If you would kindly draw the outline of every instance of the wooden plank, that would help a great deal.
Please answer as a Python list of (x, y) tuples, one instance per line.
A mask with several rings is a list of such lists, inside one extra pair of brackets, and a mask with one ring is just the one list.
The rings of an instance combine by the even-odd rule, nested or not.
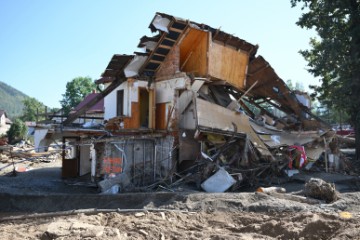
[(169, 46), (160, 44), (159, 47), (159, 48), (170, 49), (173, 47), (171, 46)]
[(177, 33), (182, 33), (183, 30), (171, 27), (170, 26), (169, 31), (179, 32)]
[(149, 89), (149, 128), (151, 129), (155, 129), (156, 125), (156, 91), (153, 89)]
[(165, 57), (167, 56), (162, 54), (156, 53), (154, 51), (153, 55), (162, 56), (160, 57)]
[(176, 42), (176, 40), (169, 38), (165, 37), (164, 39), (169, 41)]
[(215, 42), (212, 42), (211, 46), (209, 50), (209, 75), (215, 78), (224, 80), (230, 83), (239, 89), (244, 89), (245, 86), (244, 83), (246, 75), (246, 69), (248, 64), (249, 58), (248, 54), (244, 52), (233, 49)]
[(149, 63), (153, 63), (160, 64), (162, 63), (162, 61), (152, 60), (150, 60)]

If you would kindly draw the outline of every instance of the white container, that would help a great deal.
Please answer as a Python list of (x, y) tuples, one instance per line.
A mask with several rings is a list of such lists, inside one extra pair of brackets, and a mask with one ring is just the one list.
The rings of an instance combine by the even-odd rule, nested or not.
[(217, 172), (202, 183), (201, 186), (206, 192), (213, 192), (211, 193), (220, 192), (224, 192), (228, 189), (234, 184), (236, 183), (236, 181), (227, 171), (222, 168), (220, 168)]

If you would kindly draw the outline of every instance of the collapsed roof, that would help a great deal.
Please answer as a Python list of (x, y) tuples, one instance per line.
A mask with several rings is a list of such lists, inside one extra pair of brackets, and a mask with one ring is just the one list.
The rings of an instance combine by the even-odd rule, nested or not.
[[(307, 130), (312, 130), (327, 126), (322, 120), (313, 115), (308, 107), (300, 103), (294, 94), (277, 74), (268, 62), (261, 56), (256, 56), (258, 46), (205, 24), (198, 23), (158, 12), (150, 23), (149, 28), (158, 34), (152, 37), (144, 36), (140, 39), (138, 47), (144, 48), (144, 52), (136, 52), (132, 55), (125, 55), (115, 54), (102, 74), (102, 78), (96, 81), (97, 84), (104, 83), (112, 83), (96, 100), (100, 100), (128, 78), (146, 79), (150, 83), (159, 77), (159, 73), (167, 58), (170, 52), (180, 45), (180, 65), (173, 73), (182, 71), (194, 76), (207, 78), (208, 80), (221, 82), (228, 91), (232, 91), (237, 98), (242, 98), (239, 102), (249, 115), (254, 118), (256, 114), (247, 107), (248, 103), (258, 108), (261, 112), (279, 120), (286, 127)], [(225, 70), (226, 60), (223, 56), (218, 59), (217, 53), (221, 51), (231, 51), (231, 49), (244, 54), (240, 56), (233, 53), (227, 56), (233, 57), (228, 61), (242, 61), (241, 71)], [(268, 111), (263, 107), (264, 103), (278, 109), (290, 117), (284, 120)], [(208, 48), (208, 56), (202, 55), (194, 48), (194, 44), (204, 48)], [(69, 124), (77, 116), (70, 116), (63, 124)], [(209, 44), (216, 44), (227, 48), (215, 47), (210, 51)], [(96, 104), (95, 99), (82, 107), (87, 109), (92, 104)], [(219, 74), (223, 70), (227, 71), (226, 76)], [(80, 108), (78, 114), (85, 112)], [(291, 118), (291, 123), (286, 122)]]

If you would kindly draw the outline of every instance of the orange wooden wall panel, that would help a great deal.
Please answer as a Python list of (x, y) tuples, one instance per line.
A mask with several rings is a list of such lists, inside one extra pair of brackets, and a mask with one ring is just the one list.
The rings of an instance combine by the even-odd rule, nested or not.
[(131, 117), (129, 118), (124, 118), (124, 128), (127, 129), (136, 129), (140, 128), (140, 118), (139, 103), (137, 102), (132, 102), (131, 105)]
[(207, 61), (208, 39), (208, 32), (201, 31), (196, 29), (190, 29), (188, 33), (180, 44), (180, 65), (181, 71), (194, 73), (196, 75), (203, 76), (207, 76)]
[(158, 103), (160, 104), (156, 104), (156, 129), (162, 129), (160, 130), (166, 129), (166, 120), (167, 122), (166, 115), (166, 103)]
[(248, 54), (234, 49), (228, 46), (223, 45), (215, 42), (212, 42), (209, 47), (209, 75), (216, 78), (227, 81), (235, 86), (239, 88), (244, 88), (246, 72), (246, 69), (248, 64), (249, 58)]

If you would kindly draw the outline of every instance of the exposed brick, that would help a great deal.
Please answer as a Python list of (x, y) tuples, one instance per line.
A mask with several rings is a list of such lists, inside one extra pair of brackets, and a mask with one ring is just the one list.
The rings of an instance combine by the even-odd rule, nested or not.
[(164, 61), (161, 65), (156, 75), (156, 78), (160, 78), (169, 76), (169, 77), (174, 75), (179, 72), (180, 66), (180, 50), (179, 46), (175, 45), (172, 49), (168, 54)]

